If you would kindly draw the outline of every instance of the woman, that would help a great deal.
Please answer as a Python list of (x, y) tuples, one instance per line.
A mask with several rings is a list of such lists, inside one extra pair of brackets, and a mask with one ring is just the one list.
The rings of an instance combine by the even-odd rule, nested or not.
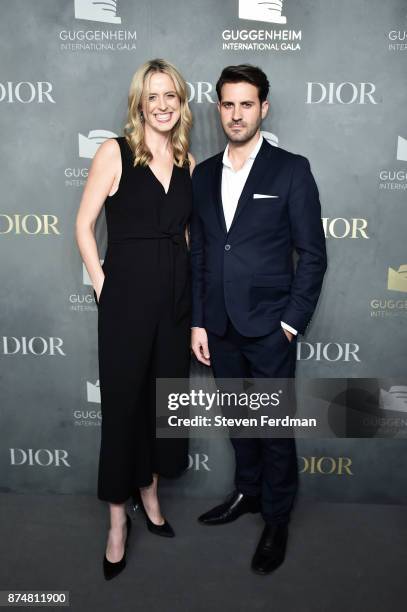
[[(148, 61), (135, 72), (130, 86), (125, 136), (107, 140), (99, 147), (92, 164), (76, 220), (76, 235), (79, 249), (91, 279), (98, 308), (98, 340), (102, 422), (97, 497), (110, 503), (110, 528), (103, 563), (105, 578), (112, 578), (124, 568), (126, 547), (131, 521), (125, 510), (125, 503), (130, 496), (140, 496), (148, 528), (157, 535), (174, 536), (172, 528), (162, 515), (157, 495), (158, 475), (174, 477), (187, 468), (187, 441), (183, 439), (158, 439), (155, 435), (155, 378), (185, 378), (189, 377), (190, 289), (187, 226), (192, 204), (191, 175), (195, 162), (188, 150), (188, 137), (192, 121), (187, 99), (186, 83), (176, 68), (164, 59)], [(104, 263), (101, 267), (94, 232), (95, 222), (104, 204), (109, 238)]]

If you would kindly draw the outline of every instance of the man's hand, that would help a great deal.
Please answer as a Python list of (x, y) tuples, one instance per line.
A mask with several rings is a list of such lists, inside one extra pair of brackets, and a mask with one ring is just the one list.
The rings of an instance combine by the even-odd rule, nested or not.
[(195, 327), (191, 331), (191, 348), (197, 359), (197, 360), (205, 365), (210, 366), (210, 355), (208, 347), (208, 343), (207, 334), (205, 328)]
[(289, 342), (291, 342), (293, 337), (293, 335), (290, 331), (286, 330), (283, 326), (282, 328)]

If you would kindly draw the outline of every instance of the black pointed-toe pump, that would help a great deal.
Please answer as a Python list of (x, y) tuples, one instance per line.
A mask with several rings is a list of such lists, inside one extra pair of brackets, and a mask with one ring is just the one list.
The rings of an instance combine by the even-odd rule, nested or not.
[(131, 529), (132, 524), (130, 516), (126, 512), (126, 520), (127, 532), (126, 537), (123, 557), (117, 562), (110, 562), (107, 558), (105, 553), (103, 560), (103, 567), (104, 575), (106, 580), (110, 580), (116, 576), (125, 568), (126, 564), (126, 553), (128, 544), (129, 536)]
[(138, 508), (142, 511), (145, 517), (146, 521), (146, 525), (149, 531), (154, 534), (165, 537), (174, 537), (175, 533), (172, 527), (166, 519), (162, 525), (158, 525), (152, 522), (150, 518), (149, 518), (142, 502), (141, 496), (139, 492), (136, 492), (132, 497), (134, 511)]

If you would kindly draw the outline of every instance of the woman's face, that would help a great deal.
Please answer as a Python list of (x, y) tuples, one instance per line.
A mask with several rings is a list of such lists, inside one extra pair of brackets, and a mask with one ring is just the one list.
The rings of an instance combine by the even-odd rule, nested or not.
[(149, 127), (158, 132), (168, 132), (173, 128), (179, 119), (181, 106), (179, 97), (176, 92), (174, 83), (171, 77), (165, 73), (155, 72), (146, 80), (142, 98), (142, 109), (144, 117), (145, 127)]

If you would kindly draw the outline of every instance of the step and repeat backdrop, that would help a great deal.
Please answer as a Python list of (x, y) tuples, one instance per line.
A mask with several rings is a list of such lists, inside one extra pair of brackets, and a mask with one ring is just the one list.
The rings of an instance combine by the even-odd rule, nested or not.
[[(298, 344), (298, 378), (337, 378), (342, 388), (360, 387), (360, 393), (383, 396), (391, 418), (407, 419), (406, 353), (407, 291), (407, 117), (407, 5), (405, 0), (319, 0), (259, 2), (255, 0), (173, 0), (16, 0), (2, 5), (0, 36), (1, 203), (0, 207), (1, 307), (0, 349), (1, 363), (1, 420), (0, 489), (6, 492), (96, 493), (101, 418), (97, 350), (97, 310), (89, 277), (79, 255), (74, 234), (74, 222), (91, 161), (101, 141), (122, 133), (127, 109), (127, 94), (131, 77), (140, 64), (155, 57), (167, 58), (179, 68), (187, 81), (194, 122), (190, 147), (198, 162), (222, 150), (226, 144), (217, 115), (215, 83), (224, 65), (250, 63), (260, 66), (269, 76), (271, 111), (263, 124), (264, 135), (275, 145), (308, 157), (319, 188), (330, 265), (313, 323)], [(396, 433), (381, 437), (298, 440), (302, 496), (322, 500), (406, 503), (407, 442)], [(232, 488), (233, 456), (228, 440), (192, 440), (188, 470), (179, 480), (162, 484), (172, 495), (212, 496)], [(104, 212), (95, 227), (101, 261), (107, 248)], [(192, 362), (191, 377), (210, 377), (210, 372)]]

